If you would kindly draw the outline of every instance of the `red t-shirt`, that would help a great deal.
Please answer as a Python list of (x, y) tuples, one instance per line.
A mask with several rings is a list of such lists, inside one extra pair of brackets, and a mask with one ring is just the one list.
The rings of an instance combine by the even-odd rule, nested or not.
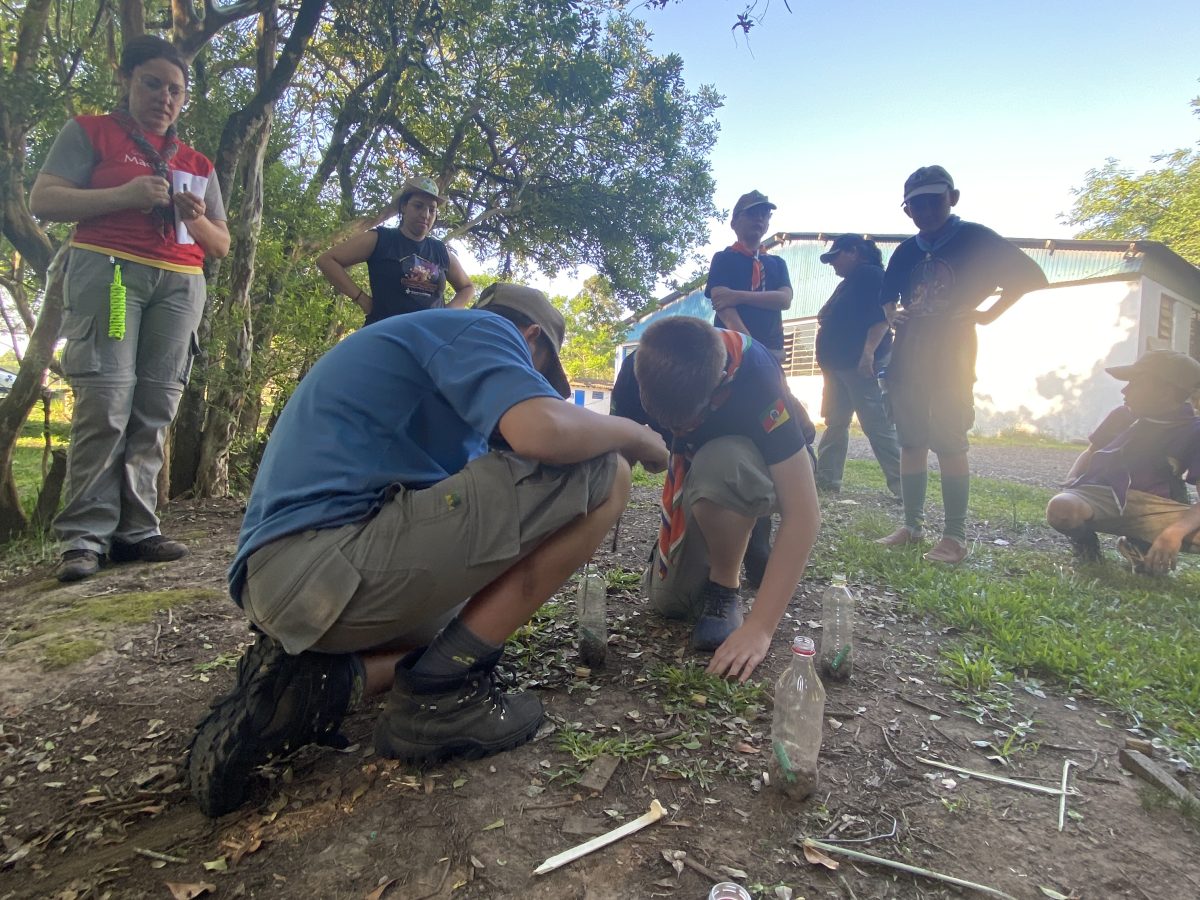
[[(155, 174), (148, 161), (123, 127), (111, 115), (77, 116), (62, 130), (41, 171), (64, 178), (79, 187), (104, 189), (122, 185), (137, 177)], [(142, 210), (126, 209), (78, 222), (72, 245), (161, 268), (200, 274), (205, 254), (199, 244), (178, 243), (173, 225), (164, 229), (159, 216)], [(225, 215), (213, 165), (204, 155), (180, 142), (178, 150), (168, 162), (169, 169), (208, 178), (204, 194), (207, 218), (224, 221)], [(147, 140), (160, 152), (166, 145), (167, 137), (147, 134)]]

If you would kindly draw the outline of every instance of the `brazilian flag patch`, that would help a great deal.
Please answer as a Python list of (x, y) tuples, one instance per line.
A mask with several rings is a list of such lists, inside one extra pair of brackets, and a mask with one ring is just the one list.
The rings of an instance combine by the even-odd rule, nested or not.
[(789, 420), (790, 416), (784, 399), (781, 397), (761, 415), (761, 423), (765, 432), (769, 434)]

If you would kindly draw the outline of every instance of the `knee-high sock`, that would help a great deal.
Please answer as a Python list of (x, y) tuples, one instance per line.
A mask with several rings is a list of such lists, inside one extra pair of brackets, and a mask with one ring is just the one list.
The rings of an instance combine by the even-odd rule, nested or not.
[(966, 525), (970, 488), (969, 475), (960, 475), (948, 476), (943, 474), (941, 480), (945, 518), (944, 536), (950, 537), (966, 544)]
[(923, 470), (917, 473), (901, 474), (901, 485), (905, 524), (913, 532), (919, 531), (923, 528), (924, 520), (924, 510), (928, 480), (928, 470)]

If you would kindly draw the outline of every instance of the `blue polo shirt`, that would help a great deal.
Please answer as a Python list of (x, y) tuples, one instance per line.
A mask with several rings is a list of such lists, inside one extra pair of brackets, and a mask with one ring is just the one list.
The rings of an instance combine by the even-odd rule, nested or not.
[(231, 596), (239, 601), (250, 554), (274, 540), (304, 530), (333, 528), (370, 517), (400, 487), (424, 489), (456, 473), (485, 452), (501, 417), (515, 404), (536, 397), (562, 398), (535, 369), (526, 343), (514, 324), (488, 311), (437, 309), (386, 319), (353, 333), (323, 356), (297, 387), (276, 423), (254, 483), (229, 576)]

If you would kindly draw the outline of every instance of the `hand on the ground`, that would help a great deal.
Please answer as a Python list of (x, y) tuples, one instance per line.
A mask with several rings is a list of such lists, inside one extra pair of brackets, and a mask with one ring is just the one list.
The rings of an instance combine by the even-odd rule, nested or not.
[(192, 221), (205, 215), (206, 205), (202, 198), (188, 192), (179, 191), (173, 194), (174, 204), (182, 220), (187, 221)]
[(715, 652), (706, 670), (710, 674), (733, 678), (744, 684), (758, 665), (765, 657), (770, 648), (771, 634), (763, 632), (747, 621), (727, 638)]
[(146, 175), (137, 177), (126, 183), (124, 187), (126, 200), (129, 209), (146, 210), (167, 205), (170, 201), (169, 183), (164, 179), (155, 175)]
[(1179, 552), (1183, 541), (1168, 530), (1164, 530), (1156, 539), (1144, 556), (1146, 568), (1153, 574), (1164, 574), (1175, 569)]

